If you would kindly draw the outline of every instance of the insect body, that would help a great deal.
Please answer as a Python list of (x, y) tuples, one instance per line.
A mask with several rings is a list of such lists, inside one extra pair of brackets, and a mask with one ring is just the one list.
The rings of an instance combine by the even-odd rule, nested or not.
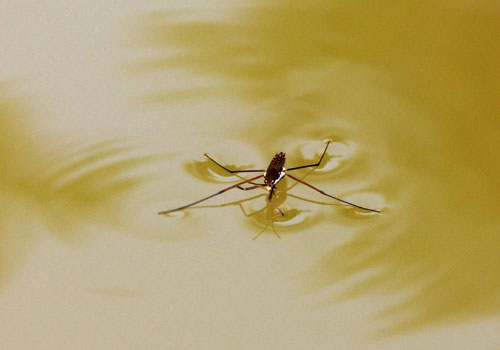
[[(287, 172), (299, 169), (319, 166), (325, 155), (331, 141), (328, 141), (321, 157), (317, 163), (299, 166), (285, 169), (286, 154), (282, 152), (276, 154), (266, 169), (231, 170), (220, 164), (213, 159), (207, 154), (204, 155), (217, 165), (232, 174), (249, 172), (250, 173), (261, 173), (260, 175), (247, 179), (225, 188), (211, 195), (186, 205), (176, 208), (160, 212), (157, 214), (166, 214), (185, 209), (235, 188), (242, 190), (251, 190), (259, 188), (266, 188), (269, 192), (268, 200), (280, 214), (284, 216), (284, 214), (279, 207), (274, 204), (272, 200), (274, 190), (279, 181), (286, 176), (326, 196), (335, 200), (354, 207), (368, 211), (380, 213), (380, 210), (364, 207), (333, 196), (323, 191), (308, 183), (289, 174)], [(253, 182), (263, 177), (265, 182), (261, 184)], [(251, 184), (252, 186), (246, 187), (242, 187), (246, 184)]]
[(285, 153), (281, 152), (276, 154), (274, 158), (271, 161), (268, 167), (264, 173), (264, 183), (269, 191), (270, 192), (269, 196), (269, 200), (271, 200), (274, 188), (279, 181), (286, 175), (284, 166), (286, 159)]

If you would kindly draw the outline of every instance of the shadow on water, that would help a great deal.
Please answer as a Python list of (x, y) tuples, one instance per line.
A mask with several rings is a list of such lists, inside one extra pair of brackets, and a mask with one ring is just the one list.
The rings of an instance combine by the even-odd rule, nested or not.
[(126, 222), (120, 213), (126, 207), (127, 200), (133, 191), (138, 186), (152, 179), (143, 168), (164, 156), (135, 154), (134, 148), (120, 141), (107, 141), (87, 147), (79, 145), (63, 145), (52, 137), (34, 132), (33, 121), (24, 111), (19, 100), (9, 97), (8, 86), (0, 88), (0, 150), (2, 154), (0, 180), (2, 207), (0, 223), (0, 287), (8, 281), (23, 261), (31, 246), (42, 232), (52, 234), (65, 243), (76, 244), (87, 237), (90, 232), (87, 228), (112, 229), (120, 228)]
[[(241, 213), (254, 228), (257, 227), (261, 229), (254, 238), (255, 239), (265, 233), (273, 233), (279, 238), (284, 234), (290, 233), (302, 228), (309, 227), (316, 220), (320, 219), (320, 213), (307, 209), (298, 209), (290, 206), (287, 197), (295, 198), (301, 201), (324, 205), (333, 205), (320, 202), (314, 201), (288, 193), (287, 183), (286, 178), (280, 181), (273, 194), (272, 205), (267, 199), (269, 192), (264, 189), (254, 189), (251, 196), (245, 195), (243, 199), (214, 205), (196, 205), (188, 210), (193, 210), (211, 208), (238, 207)], [(283, 216), (278, 212), (275, 206), (279, 208), (283, 212)]]
[(416, 1), (399, 4), (387, 1), (364, 4), (315, 0), (305, 5), (300, 1), (277, 1), (270, 5), (255, 0), (254, 5), (233, 10), (227, 18), (208, 21), (193, 20), (180, 14), (156, 13), (146, 18), (148, 38), (155, 47), (176, 50), (145, 65), (150, 70), (181, 68), (198, 75), (216, 78), (201, 86), (156, 94), (151, 100), (168, 103), (179, 98), (202, 98), (214, 95), (236, 97), (253, 111), (251, 121), (239, 121), (240, 139), (251, 142), (265, 153), (326, 138), (351, 146), (352, 151), (337, 170), (319, 180), (326, 186), (333, 178), (342, 191), (374, 191), (383, 195), (390, 207), (379, 219), (360, 226), (361, 218), (343, 217), (344, 222), (357, 229), (350, 241), (333, 249), (312, 268), (306, 278), (315, 290), (326, 288), (360, 274), (377, 271), (333, 298), (354, 297), (380, 292), (399, 296), (399, 300), (378, 315), (382, 334), (392, 334), (440, 323), (488, 316), (500, 312), (500, 281), (498, 199), (500, 164), (497, 153), (499, 134), (498, 104), (500, 87), (499, 7), (492, 2), (484, 2), (484, 7), (467, 2), (424, 3)]

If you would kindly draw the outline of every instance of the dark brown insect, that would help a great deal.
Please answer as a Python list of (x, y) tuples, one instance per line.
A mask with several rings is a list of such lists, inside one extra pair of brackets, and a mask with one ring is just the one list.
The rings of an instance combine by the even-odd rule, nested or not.
[[(312, 185), (287, 173), (289, 171), (305, 168), (319, 166), (325, 155), (331, 141), (328, 141), (323, 153), (317, 163), (294, 167), (287, 169), (284, 167), (286, 159), (285, 153), (281, 152), (276, 154), (270, 163), (266, 170), (262, 169), (231, 170), (218, 163), (207, 154), (204, 154), (208, 159), (230, 173), (259, 172), (263, 174), (236, 183), (211, 195), (186, 205), (177, 208), (159, 212), (158, 214), (166, 214), (185, 209), (235, 188), (243, 190), (252, 190), (258, 188), (266, 188), (269, 192), (268, 200), (281, 215), (284, 215), (280, 208), (273, 203), (272, 198), (275, 188), (279, 181), (286, 176), (326, 196), (348, 205), (368, 211), (380, 213), (380, 210), (365, 207), (349, 202), (326, 193)], [(264, 177), (264, 183), (255, 183), (254, 180)], [(253, 186), (243, 187), (246, 184), (250, 184)]]

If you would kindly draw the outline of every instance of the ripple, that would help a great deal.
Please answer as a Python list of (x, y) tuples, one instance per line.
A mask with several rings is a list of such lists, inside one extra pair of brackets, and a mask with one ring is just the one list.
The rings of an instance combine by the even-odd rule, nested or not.
[(352, 141), (339, 140), (335, 140), (335, 138), (329, 138), (321, 141), (317, 140), (312, 140), (303, 142), (298, 146), (296, 148), (291, 155), (291, 163), (295, 166), (310, 164), (317, 162), (320, 158), (325, 147), (326, 142), (331, 139), (331, 141), (323, 160), (320, 165), (314, 168), (314, 174), (327, 174), (339, 171), (343, 164), (347, 162), (352, 157), (356, 150), (356, 146)]
[(268, 202), (265, 210), (257, 214), (252, 216), (252, 222), (262, 228), (269, 227), (271, 222), (276, 228), (290, 229), (294, 229), (306, 226), (310, 224), (316, 216), (315, 212), (309, 210), (291, 209), (286, 209), (282, 207), (283, 213), (286, 215), (282, 216)]
[[(366, 192), (364, 193), (360, 193), (349, 195), (342, 198), (349, 202), (362, 206), (369, 208), (377, 209), (382, 211), (385, 205), (384, 197), (379, 194), (375, 193)], [(376, 216), (381, 214), (371, 211), (364, 210), (353, 206), (346, 205), (342, 205), (342, 215), (351, 218), (368, 218)]]
[[(184, 167), (187, 172), (195, 177), (205, 181), (216, 183), (225, 183), (237, 181), (238, 177), (228, 172), (215, 164), (209, 160), (205, 160), (203, 161), (193, 161), (186, 163)], [(232, 165), (223, 165), (232, 170), (243, 170), (249, 167), (239, 167)]]
[(185, 210), (183, 211), (176, 211), (168, 213), (160, 214), (158, 215), (172, 219), (178, 219), (176, 220), (184, 219), (190, 216), (189, 212)]
[(288, 228), (293, 228), (298, 227), (304, 225), (308, 223), (313, 219), (314, 215), (310, 210), (291, 209), (284, 212), (286, 216), (282, 216), (275, 221), (275, 225), (279, 227)]
[[(211, 146), (208, 154), (214, 161), (206, 157), (201, 161), (196, 161), (196, 160), (185, 163), (184, 168), (191, 175), (204, 181), (215, 183), (226, 183), (236, 181), (242, 177), (231, 173), (223, 168), (221, 167), (223, 166), (231, 170), (239, 170), (254, 169), (255, 165), (246, 160), (254, 158), (249, 155), (251, 152), (248, 148), (235, 142), (230, 142)], [(258, 168), (263, 169), (262, 164)], [(221, 165), (216, 165), (215, 161)], [(244, 165), (236, 165), (236, 163), (242, 164)]]

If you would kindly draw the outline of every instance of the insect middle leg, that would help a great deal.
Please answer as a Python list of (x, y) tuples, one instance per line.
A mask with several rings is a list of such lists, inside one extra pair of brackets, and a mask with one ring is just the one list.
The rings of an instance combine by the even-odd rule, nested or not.
[(231, 173), (250, 172), (262, 172), (265, 170), (263, 169), (253, 169), (235, 170), (231, 170), (227, 168), (221, 164), (216, 161), (212, 158), (206, 153), (203, 155), (206, 157), (211, 161), (223, 169)]
[(261, 188), (267, 186), (264, 184), (255, 184), (254, 186), (250, 186), (245, 188), (246, 187), (239, 186), (236, 188), (247, 191), (248, 190), (252, 190), (257, 188)]
[(287, 169), (288, 171), (300, 169), (310, 167), (315, 167), (319, 166), (323, 159), (325, 155), (329, 145), (331, 141), (328, 141), (324, 150), (318, 162), (317, 163), (300, 166), (289, 168)]

